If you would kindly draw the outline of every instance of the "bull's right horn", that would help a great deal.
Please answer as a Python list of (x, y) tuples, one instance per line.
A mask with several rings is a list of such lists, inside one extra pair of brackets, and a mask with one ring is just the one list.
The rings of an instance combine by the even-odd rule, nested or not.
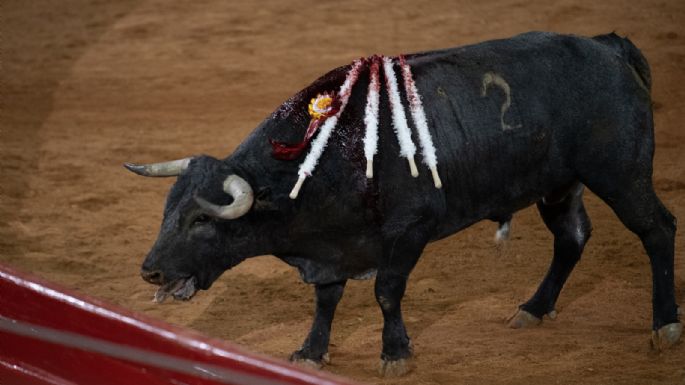
[(124, 167), (133, 172), (139, 175), (151, 177), (159, 177), (178, 176), (185, 170), (186, 170), (190, 162), (194, 158), (189, 157), (187, 158), (165, 162), (146, 164), (141, 164), (125, 163)]
[(214, 217), (229, 220), (238, 218), (246, 214), (251, 208), (254, 201), (254, 194), (252, 189), (248, 182), (239, 176), (232, 174), (225, 179), (223, 185), (223, 190), (228, 194), (232, 196), (234, 200), (230, 205), (217, 205), (207, 201), (199, 196), (195, 196), (194, 199), (203, 210), (207, 214)]

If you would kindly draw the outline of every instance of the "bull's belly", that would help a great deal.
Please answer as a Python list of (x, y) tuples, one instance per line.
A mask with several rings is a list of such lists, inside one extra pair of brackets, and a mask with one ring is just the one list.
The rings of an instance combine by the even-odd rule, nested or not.
[(560, 166), (556, 166), (558, 172), (546, 173), (537, 178), (505, 179), (480, 188), (475, 191), (463, 191), (447, 197), (448, 191), (446, 191), (446, 208), (443, 218), (438, 224), (433, 240), (437, 240), (453, 234), (483, 220), (505, 221), (515, 213), (540, 201), (546, 197), (564, 195), (577, 181), (571, 171), (565, 170)]

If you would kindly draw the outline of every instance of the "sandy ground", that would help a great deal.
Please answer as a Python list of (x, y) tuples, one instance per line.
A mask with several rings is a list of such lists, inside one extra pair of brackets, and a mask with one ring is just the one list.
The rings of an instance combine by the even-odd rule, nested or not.
[[(502, 0), (471, 2), (386, 1), (369, 5), (364, 1), (317, 2), (268, 0), (255, 2), (132, 0), (8, 1), (0, 2), (1, 51), (0, 202), (0, 263), (30, 271), (85, 293), (279, 357), (287, 357), (304, 339), (313, 310), (312, 288), (300, 282), (296, 272), (272, 257), (256, 258), (223, 275), (210, 291), (200, 293), (191, 303), (151, 304), (154, 289), (138, 278), (139, 265), (156, 236), (170, 179), (142, 179), (121, 168), (123, 161), (159, 161), (201, 153), (224, 157), (266, 116), (284, 100), (329, 69), (373, 53), (394, 54), (460, 45), (532, 30), (547, 30), (589, 35), (613, 31), (629, 36), (647, 55), (653, 70), (657, 144), (654, 179), (659, 195), (676, 216), (685, 219), (685, 132), (682, 126), (685, 97), (685, 1), (536, 1)], [(496, 250), (491, 239), (496, 225), (486, 222), (429, 246), (411, 278), (403, 307), (416, 352), (413, 373), (401, 379), (383, 380), (376, 375), (380, 345), (381, 318), (370, 281), (349, 283), (333, 326), (330, 371), (372, 384), (537, 384), (566, 383), (620, 384), (685, 383), (685, 345), (661, 355), (649, 350), (651, 280), (646, 256), (635, 236), (625, 230), (606, 206), (589, 193), (586, 200), (595, 231), (582, 260), (559, 299), (559, 318), (533, 330), (509, 330), (504, 321), (531, 295), (546, 269), (551, 255), (552, 240), (535, 210), (527, 209), (515, 216), (512, 241), (505, 250)], [(679, 233), (676, 246), (677, 297), (685, 298), (685, 236)]]

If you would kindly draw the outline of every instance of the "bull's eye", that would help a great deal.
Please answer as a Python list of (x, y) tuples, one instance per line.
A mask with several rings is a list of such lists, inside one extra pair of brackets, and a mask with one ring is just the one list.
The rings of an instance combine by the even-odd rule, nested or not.
[(193, 220), (192, 224), (193, 226), (205, 224), (211, 221), (211, 217), (208, 216), (204, 214), (200, 214)]

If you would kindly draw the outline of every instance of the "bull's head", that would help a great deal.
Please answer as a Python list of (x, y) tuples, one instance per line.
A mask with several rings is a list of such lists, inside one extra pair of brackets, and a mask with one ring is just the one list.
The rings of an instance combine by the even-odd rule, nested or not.
[(161, 286), (154, 298), (160, 303), (169, 295), (182, 300), (190, 299), (198, 289), (207, 289), (221, 273), (242, 260), (239, 254), (247, 241), (238, 220), (250, 211), (254, 200), (253, 190), (247, 181), (233, 172), (227, 164), (214, 158), (203, 156), (161, 163), (139, 165), (126, 163), (125, 167), (136, 174), (156, 177), (179, 176), (169, 194), (165, 208), (163, 221), (158, 238), (142, 265), (141, 274), (146, 281)]

